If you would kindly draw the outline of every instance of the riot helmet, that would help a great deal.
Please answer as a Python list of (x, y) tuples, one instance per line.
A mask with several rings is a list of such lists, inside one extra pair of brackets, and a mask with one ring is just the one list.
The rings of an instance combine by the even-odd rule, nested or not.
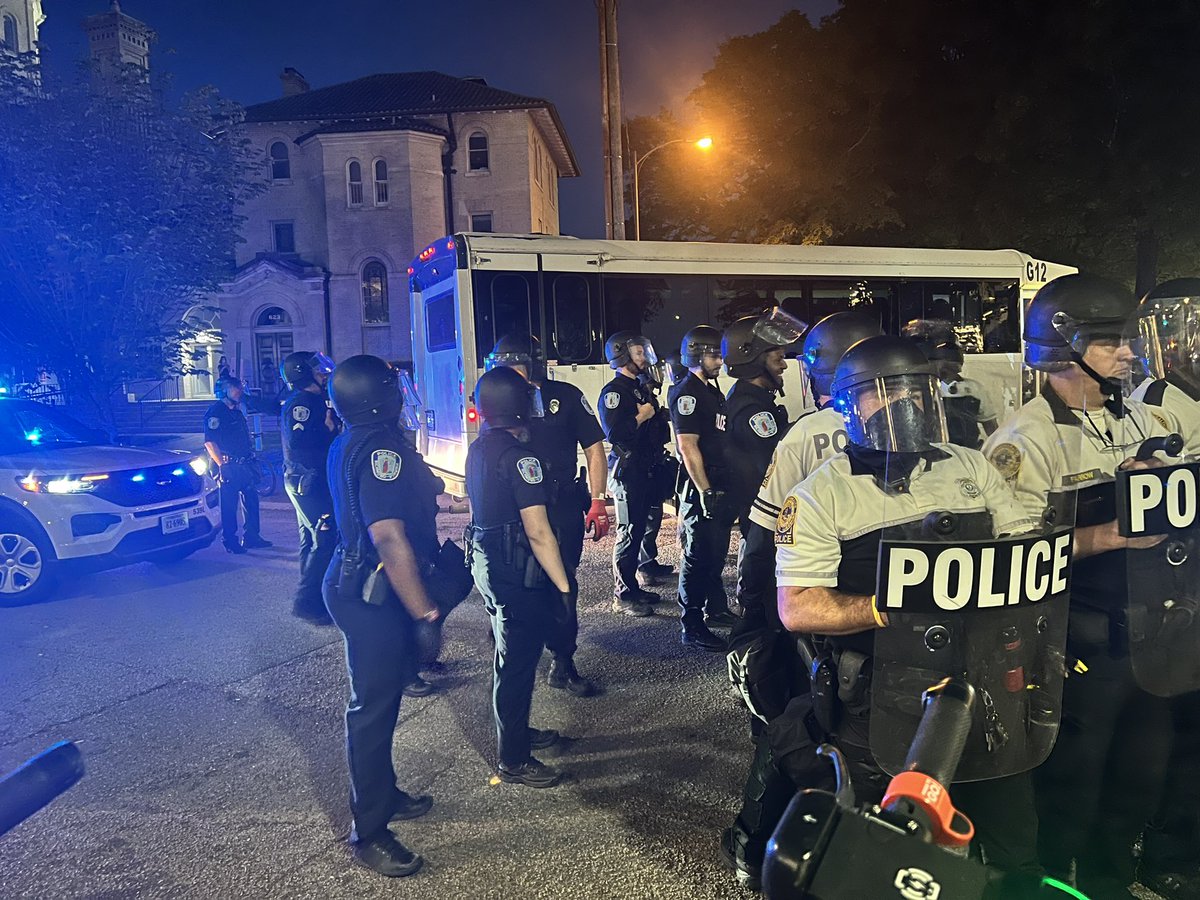
[[(644, 373), (646, 367), (658, 364), (658, 358), (651, 342), (644, 336), (631, 331), (620, 331), (611, 335), (605, 342), (605, 355), (612, 369), (619, 370), (627, 366), (632, 365), (638, 368), (638, 374)], [(636, 362), (632, 348), (642, 346), (645, 359), (640, 363)]]
[(350, 426), (398, 421), (403, 407), (396, 370), (381, 358), (370, 355), (356, 355), (345, 360), (336, 366), (330, 381), (330, 398), (339, 417)]
[(479, 414), (489, 428), (508, 428), (528, 425), (533, 418), (537, 417), (535, 406), (536, 389), (516, 372), (505, 366), (499, 366), (484, 373), (477, 382), (474, 394), (474, 401)]
[(890, 453), (925, 453), (933, 444), (947, 442), (946, 425), (935, 368), (915, 342), (908, 338), (879, 334), (858, 342), (846, 351), (837, 365), (831, 387), (835, 405), (845, 420), (849, 442), (862, 448)]
[(1143, 362), (1149, 375), (1156, 379), (1164, 379), (1169, 376), (1187, 386), (1188, 393), (1194, 397), (1200, 397), (1200, 278), (1180, 278), (1167, 281), (1153, 288), (1139, 303), (1138, 320)]
[(833, 395), (831, 386), (835, 371), (842, 356), (854, 343), (882, 334), (877, 318), (860, 311), (844, 311), (829, 315), (822, 319), (809, 330), (805, 338), (801, 353), (801, 358), (810, 381), (813, 394), (816, 398)]
[(680, 351), (680, 358), (683, 365), (689, 368), (693, 368), (702, 365), (705, 355), (721, 358), (722, 348), (722, 333), (714, 327), (709, 325), (699, 325), (686, 332), (681, 342)]
[(722, 339), (721, 352), (726, 368), (733, 377), (749, 379), (767, 376), (776, 392), (782, 389), (782, 372), (787, 368), (781, 357), (773, 361), (768, 357), (772, 351), (783, 350), (796, 342), (803, 332), (805, 324), (778, 307), (767, 314), (740, 318), (727, 328)]
[(285, 356), (280, 365), (280, 375), (292, 390), (301, 390), (313, 384), (323, 387), (334, 368), (334, 362), (321, 351), (297, 351)]
[(231, 375), (225, 375), (218, 378), (214, 385), (214, 396), (220, 401), (231, 400), (236, 404), (241, 400), (244, 384), (241, 379)]
[(687, 367), (682, 364), (677, 353), (672, 353), (665, 358), (664, 365), (664, 372), (671, 386), (679, 383), (686, 378), (689, 373)]
[(523, 367), (527, 374), (527, 378), (532, 381), (541, 381), (545, 375), (545, 359), (538, 338), (526, 332), (514, 332), (502, 336), (485, 359), (485, 372), (498, 366)]

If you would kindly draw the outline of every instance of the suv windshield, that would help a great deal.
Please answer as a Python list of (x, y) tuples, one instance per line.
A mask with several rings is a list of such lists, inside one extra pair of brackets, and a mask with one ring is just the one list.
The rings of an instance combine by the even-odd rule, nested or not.
[(0, 401), (0, 453), (5, 455), (43, 449), (68, 446), (86, 446), (101, 443), (98, 433), (69, 416), (54, 409), (37, 403), (17, 401)]

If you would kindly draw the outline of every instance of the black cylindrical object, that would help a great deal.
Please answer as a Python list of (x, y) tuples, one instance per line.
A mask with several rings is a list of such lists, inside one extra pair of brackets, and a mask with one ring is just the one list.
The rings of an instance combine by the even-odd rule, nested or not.
[(949, 678), (926, 691), (922, 717), (906, 758), (904, 770), (921, 772), (943, 785), (951, 784), (971, 728), (975, 689), (961, 678)]
[(77, 746), (68, 740), (56, 744), (29, 760), (0, 780), (0, 835), (4, 834), (49, 803), (76, 783), (84, 774), (83, 758)]
[(1142, 442), (1135, 456), (1136, 460), (1144, 461), (1152, 459), (1156, 452), (1161, 451), (1170, 456), (1179, 456), (1184, 446), (1184, 441), (1181, 435), (1176, 432), (1169, 435), (1149, 438)]

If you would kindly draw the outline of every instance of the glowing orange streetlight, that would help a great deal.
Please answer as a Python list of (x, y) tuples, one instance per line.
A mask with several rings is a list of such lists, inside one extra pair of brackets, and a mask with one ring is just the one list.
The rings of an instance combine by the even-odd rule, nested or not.
[(673, 139), (660, 144), (640, 156), (634, 151), (634, 160), (632, 186), (633, 196), (634, 239), (640, 241), (639, 181), (639, 171), (641, 166), (651, 155), (664, 147), (679, 143), (688, 143), (700, 150), (707, 151), (713, 147), (713, 140), (711, 136), (704, 136), (697, 139)]

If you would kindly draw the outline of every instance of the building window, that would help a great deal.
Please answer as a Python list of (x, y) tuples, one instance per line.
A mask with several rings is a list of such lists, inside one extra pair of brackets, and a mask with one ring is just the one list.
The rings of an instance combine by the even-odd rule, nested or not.
[(292, 254), (296, 252), (295, 245), (294, 226), (293, 222), (277, 222), (272, 224), (274, 252), (282, 254)]
[(469, 171), (481, 171), (489, 169), (489, 161), (488, 138), (483, 132), (474, 132), (468, 137)]
[(11, 15), (5, 15), (3, 18), (3, 49), (14, 51), (19, 51), (17, 20)]
[(480, 233), (489, 233), (493, 232), (492, 212), (470, 214), (470, 231)]
[(361, 207), (364, 201), (362, 171), (361, 163), (356, 160), (352, 160), (348, 162), (347, 175), (348, 205), (352, 207)]
[(387, 164), (385, 160), (375, 160), (374, 168), (375, 206), (387, 205), (388, 201), (388, 177)]
[(288, 149), (285, 143), (281, 141), (272, 142), (269, 150), (271, 165), (271, 177), (273, 181), (290, 181), (290, 162)]
[(389, 320), (387, 273), (385, 266), (381, 263), (373, 260), (365, 265), (362, 272), (363, 315), (365, 324), (387, 324)]
[(293, 325), (289, 312), (279, 307), (267, 307), (258, 316), (256, 320), (256, 327), (284, 327)]

